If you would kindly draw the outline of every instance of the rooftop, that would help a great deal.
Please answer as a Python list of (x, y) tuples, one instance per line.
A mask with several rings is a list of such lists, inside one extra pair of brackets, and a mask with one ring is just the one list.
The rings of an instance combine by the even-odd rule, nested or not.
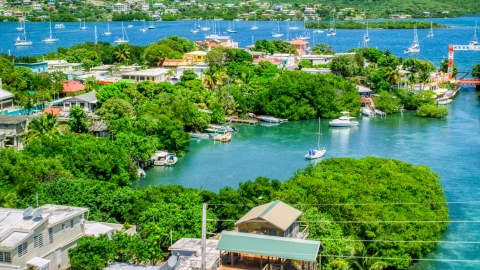
[(130, 72), (122, 73), (122, 75), (137, 76), (157, 76), (165, 74), (168, 74), (168, 70), (167, 69), (159, 68), (155, 68), (151, 69), (137, 71), (134, 71)]
[(98, 237), (99, 235), (106, 234), (114, 230), (115, 229), (111, 227), (100, 223), (88, 223), (86, 224), (85, 225), (85, 232), (84, 230), (85, 235), (93, 236)]
[(297, 39), (292, 41), (291, 40), (290, 44), (297, 45), (306, 45), (310, 43), (308, 42), (303, 40)]
[(85, 85), (84, 85), (78, 81), (65, 81), (67, 82), (63, 82), (63, 84), (64, 90), (60, 92), (65, 93), (69, 93), (81, 91), (85, 89)]
[(9, 99), (14, 97), (14, 95), (12, 93), (5, 90), (1, 89), (1, 85), (0, 88), (0, 100)]
[(16, 115), (14, 116), (0, 115), (0, 124), (18, 124), (27, 121), (30, 117), (26, 115)]
[[(170, 250), (174, 256), (176, 251), (189, 251), (195, 253), (187, 259), (174, 270), (189, 270), (196, 266), (199, 267), (201, 266), (201, 254), (202, 240), (193, 238), (182, 238), (169, 247), (169, 251)], [(220, 253), (217, 249), (218, 240), (206, 239), (206, 269), (212, 269), (215, 264), (220, 258)]]
[(246, 214), (236, 222), (236, 225), (250, 221), (258, 219), (262, 219), (283, 230), (283, 231), (287, 230), (290, 225), (295, 222), (302, 212), (281, 201), (277, 200), (266, 204), (255, 207)]
[(97, 101), (96, 95), (95, 92), (90, 92), (80, 95), (66, 98), (63, 100), (73, 99), (77, 99), (82, 100), (89, 103), (96, 103)]
[(43, 212), (45, 214), (49, 214), (49, 227), (53, 226), (63, 221), (79, 215), (88, 211), (88, 209), (86, 208), (68, 206), (56, 205), (49, 204), (42, 206)]
[(204, 51), (195, 51), (191, 52), (185, 53), (185, 55), (205, 55), (208, 53)]
[(147, 266), (135, 265), (124, 263), (117, 263), (117, 262), (103, 269), (106, 270), (141, 270), (139, 269), (146, 270), (158, 270), (161, 268), (157, 266)]

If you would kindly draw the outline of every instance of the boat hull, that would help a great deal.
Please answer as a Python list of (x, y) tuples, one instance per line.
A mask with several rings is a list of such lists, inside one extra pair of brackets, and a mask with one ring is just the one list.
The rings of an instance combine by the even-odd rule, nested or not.
[(316, 159), (321, 158), (325, 155), (326, 151), (325, 149), (316, 149), (318, 150), (314, 150), (313, 153), (309, 154), (306, 154), (305, 157), (307, 159)]

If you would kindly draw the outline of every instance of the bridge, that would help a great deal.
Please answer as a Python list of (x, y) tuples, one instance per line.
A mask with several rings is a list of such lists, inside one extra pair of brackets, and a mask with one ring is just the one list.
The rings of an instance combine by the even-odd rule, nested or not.
[[(454, 52), (455, 50), (460, 51), (480, 51), (480, 45), (468, 44), (470, 45), (455, 45), (451, 44), (449, 45), (448, 56), (448, 73), (451, 79), (453, 72)], [(476, 90), (480, 90), (480, 79), (472, 78), (473, 79), (467, 78), (462, 78), (458, 83), (461, 85), (467, 85), (476, 86)]]

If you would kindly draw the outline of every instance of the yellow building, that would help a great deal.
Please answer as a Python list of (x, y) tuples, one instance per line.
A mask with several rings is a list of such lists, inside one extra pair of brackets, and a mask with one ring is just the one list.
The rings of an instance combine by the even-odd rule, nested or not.
[(184, 57), (184, 59), (190, 60), (196, 63), (200, 62), (204, 62), (206, 57), (207, 52), (201, 51), (195, 51), (193, 52), (185, 53), (183, 57)]

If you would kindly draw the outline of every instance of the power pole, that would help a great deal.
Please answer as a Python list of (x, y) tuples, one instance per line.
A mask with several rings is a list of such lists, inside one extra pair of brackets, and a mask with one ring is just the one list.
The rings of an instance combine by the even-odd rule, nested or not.
[(205, 203), (203, 203), (202, 216), (202, 251), (201, 264), (201, 268), (202, 270), (206, 270), (206, 229), (207, 231), (206, 224), (206, 216), (207, 204)]

